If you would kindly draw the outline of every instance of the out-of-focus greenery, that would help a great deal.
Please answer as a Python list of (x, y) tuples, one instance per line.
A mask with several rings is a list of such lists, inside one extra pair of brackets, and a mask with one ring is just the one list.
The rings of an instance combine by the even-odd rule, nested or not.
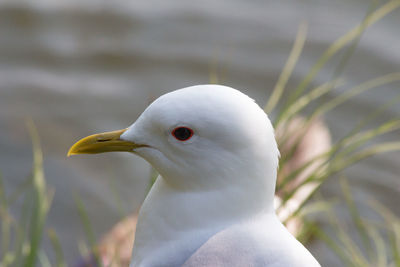
[[(359, 85), (352, 87), (330, 100), (323, 99), (332, 89), (344, 86), (344, 82), (339, 77), (347, 61), (358, 42), (359, 38), (369, 26), (400, 6), (400, 0), (392, 0), (378, 8), (370, 11), (362, 22), (350, 31), (333, 42), (317, 61), (306, 76), (295, 89), (291, 91), (288, 98), (282, 99), (286, 84), (301, 53), (306, 37), (306, 24), (300, 26), (292, 51), (286, 64), (265, 108), (266, 113), (275, 112), (277, 117), (273, 121), (275, 128), (281, 127), (286, 128), (295, 118), (301, 112), (310, 104), (318, 104), (305, 116), (305, 120), (299, 128), (300, 133), (288, 152), (281, 155), (280, 166), (279, 170), (282, 170), (284, 166), (293, 155), (313, 121), (347, 101), (368, 90), (375, 89), (387, 84), (400, 81), (400, 72), (392, 73), (369, 80)], [(400, 150), (400, 141), (369, 144), (377, 137), (400, 129), (400, 118), (396, 117), (382, 123), (378, 126), (371, 129), (363, 130), (369, 122), (376, 119), (387, 109), (391, 106), (400, 103), (400, 93), (397, 97), (389, 99), (385, 104), (372, 111), (368, 114), (349, 131), (349, 133), (333, 144), (329, 150), (322, 154), (315, 157), (285, 176), (283, 180), (278, 180), (277, 192), (283, 192), (282, 201), (278, 209), (284, 208), (286, 203), (303, 187), (312, 183), (317, 184), (314, 189), (315, 193), (326, 179), (333, 176), (344, 169), (361, 160), (374, 155), (386, 152)], [(345, 53), (331, 80), (314, 88), (309, 88), (314, 78), (330, 59), (343, 49)], [(290, 190), (282, 190), (291, 182), (315, 163), (317, 164), (312, 173), (297, 186)], [(312, 192), (286, 220), (298, 215), (304, 205), (313, 194)], [(286, 131), (287, 135), (279, 136), (277, 142), (280, 147), (288, 141), (291, 136), (290, 131)], [(282, 108), (277, 108), (280, 101), (282, 102)]]
[[(308, 222), (304, 216), (310, 213), (331, 210), (332, 203), (310, 200), (327, 178), (334, 177), (337, 173), (361, 160), (371, 156), (386, 152), (400, 150), (400, 141), (377, 143), (373, 141), (379, 136), (400, 129), (400, 118), (396, 117), (384, 122), (373, 128), (365, 129), (369, 122), (377, 119), (386, 110), (391, 106), (400, 103), (400, 94), (368, 114), (351, 129), (348, 133), (332, 145), (329, 150), (315, 157), (289, 173), (285, 173), (283, 179), (278, 180), (277, 191), (283, 197), (277, 210), (286, 209), (286, 204), (303, 188), (312, 185), (312, 192), (300, 200), (296, 209), (290, 210), (290, 214), (284, 219), (284, 224), (293, 218), (301, 221), (301, 228), (298, 234), (298, 238), (305, 241), (313, 235), (326, 242), (329, 246), (339, 257), (346, 266), (400, 266), (400, 237), (399, 218), (377, 202), (371, 202), (371, 206), (384, 218), (383, 222), (373, 224), (360, 216), (349, 189), (348, 184), (342, 181), (342, 187), (348, 209), (364, 246), (358, 247), (334, 216), (330, 216), (330, 225), (338, 238), (332, 238), (315, 224)], [(297, 115), (315, 101), (316, 106), (308, 113), (298, 130), (302, 131), (288, 151), (281, 155), (279, 171), (282, 171), (295, 152), (301, 141), (314, 120), (347, 101), (368, 90), (375, 89), (387, 84), (400, 81), (400, 72), (392, 73), (372, 79), (349, 89), (327, 101), (322, 100), (334, 88), (343, 87), (345, 83), (340, 77), (344, 67), (355, 48), (361, 36), (367, 28), (393, 10), (400, 6), (400, 1), (390, 1), (376, 9), (372, 9), (360, 24), (334, 42), (317, 61), (306, 76), (290, 94), (288, 98), (282, 99), (286, 85), (300, 55), (306, 39), (307, 28), (305, 24), (300, 25), (297, 37), (288, 60), (274, 89), (265, 108), (266, 113), (275, 112), (277, 117), (273, 122), (276, 128), (280, 127), (287, 128)], [(310, 86), (315, 77), (328, 61), (339, 52), (346, 50), (331, 80), (314, 88)], [(305, 177), (298, 186), (287, 188), (298, 176), (307, 171), (312, 164), (314, 170)], [(277, 141), (280, 146), (284, 145), (291, 136), (290, 130), (287, 135), (279, 136)], [(277, 108), (281, 100), (281, 108)], [(386, 231), (382, 236), (382, 230)], [(386, 245), (388, 239), (390, 244)]]
[(329, 228), (324, 231), (315, 224), (306, 224), (310, 231), (327, 244), (337, 255), (345, 266), (353, 267), (356, 266), (374, 266), (378, 267), (393, 266), (400, 266), (400, 219), (387, 208), (371, 198), (367, 206), (371, 210), (375, 212), (378, 218), (374, 220), (361, 216), (358, 208), (355, 203), (349, 186), (347, 180), (341, 179), (341, 183), (344, 200), (351, 219), (352, 226), (357, 230), (351, 236), (346, 229), (350, 226), (340, 222), (333, 209), (326, 209), (324, 214), (329, 220)]
[[(377, 202), (371, 202), (371, 206), (383, 217), (383, 222), (368, 221), (360, 216), (353, 200), (347, 183), (341, 182), (348, 209), (362, 241), (363, 245), (359, 247), (349, 236), (333, 215), (330, 223), (336, 237), (332, 237), (312, 223), (302, 217), (312, 211), (324, 212), (331, 204), (310, 199), (328, 177), (332, 177), (347, 167), (367, 157), (389, 151), (400, 150), (400, 141), (378, 143), (372, 142), (376, 137), (400, 129), (400, 117), (383, 122), (377, 128), (365, 129), (369, 122), (378, 118), (386, 109), (400, 101), (400, 95), (365, 116), (348, 134), (333, 144), (329, 150), (307, 162), (284, 177), (277, 183), (277, 191), (281, 193), (282, 199), (278, 211), (283, 208), (292, 197), (300, 190), (311, 183), (315, 185), (313, 191), (303, 199), (296, 209), (291, 211), (285, 222), (293, 218), (298, 218), (303, 221), (303, 228), (299, 235), (304, 241), (312, 234), (325, 241), (347, 266), (400, 266), (400, 221), (397, 217)], [(344, 86), (345, 82), (340, 79), (341, 72), (364, 31), (370, 26), (400, 6), (400, 0), (391, 0), (379, 7), (371, 10), (360, 24), (338, 39), (325, 51), (298, 86), (290, 93), (288, 98), (283, 99), (286, 85), (301, 53), (306, 39), (307, 25), (301, 25), (291, 53), (287, 62), (265, 108), (266, 112), (275, 114), (274, 126), (286, 128), (297, 114), (304, 113), (305, 107), (312, 103), (317, 103), (316, 107), (307, 113), (299, 135), (289, 151), (281, 155), (280, 171), (292, 156), (305, 133), (315, 118), (319, 117), (361, 93), (400, 80), (400, 73), (393, 73), (372, 79), (352, 88), (328, 101), (323, 101), (324, 97), (335, 88)], [(41, 266), (66, 266), (60, 242), (55, 231), (46, 227), (46, 217), (51, 205), (53, 191), (47, 188), (42, 163), (42, 155), (38, 134), (32, 122), (28, 122), (33, 145), (33, 160), (32, 175), (18, 186), (14, 192), (6, 193), (0, 175), (0, 202), (1, 234), (0, 267), (13, 266), (35, 266), (39, 262)], [(80, 199), (75, 197), (76, 205), (89, 245), (79, 244), (84, 255), (94, 250), (96, 241), (91, 226), (90, 220)], [(313, 80), (328, 61), (341, 51), (346, 51), (331, 80), (311, 89)], [(297, 186), (289, 190), (285, 190), (290, 183), (310, 166), (318, 162), (317, 167)], [(54, 251), (44, 251), (41, 246), (42, 238), (48, 238)], [(22, 213), (18, 216), (13, 216), (9, 209), (17, 205)], [(278, 139), (279, 145), (285, 144), (289, 137), (284, 135)], [(56, 261), (50, 264), (50, 257)], [(97, 263), (101, 264), (97, 257)]]
[[(33, 153), (33, 163), (31, 175), (17, 187), (13, 193), (6, 195), (2, 180), (0, 177), (0, 202), (1, 234), (0, 266), (35, 266), (38, 261), (44, 266), (51, 266), (47, 253), (41, 249), (41, 243), (44, 234), (47, 214), (50, 208), (54, 191), (47, 189), (43, 168), (43, 158), (38, 134), (32, 121), (28, 121), (27, 124), (32, 141)], [(53, 246), (57, 262), (57, 266), (65, 266), (63, 254), (57, 235), (53, 229), (47, 229), (47, 234)], [(18, 217), (12, 216), (10, 212), (11, 206), (20, 204), (17, 202), (22, 202), (21, 213)]]

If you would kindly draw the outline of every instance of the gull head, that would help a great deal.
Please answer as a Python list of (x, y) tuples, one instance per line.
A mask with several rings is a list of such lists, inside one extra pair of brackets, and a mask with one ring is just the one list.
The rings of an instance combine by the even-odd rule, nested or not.
[(276, 172), (279, 154), (272, 125), (264, 111), (249, 97), (237, 90), (225, 86), (215, 85), (199, 85), (181, 89), (166, 94), (153, 101), (133, 124), (126, 129), (89, 136), (77, 142), (69, 151), (69, 155), (78, 154), (88, 154), (115, 151), (126, 151), (139, 155), (150, 163), (170, 185), (181, 190), (212, 190), (230, 185), (250, 186), (251, 183), (256, 187), (268, 187), (272, 194), (275, 186)]

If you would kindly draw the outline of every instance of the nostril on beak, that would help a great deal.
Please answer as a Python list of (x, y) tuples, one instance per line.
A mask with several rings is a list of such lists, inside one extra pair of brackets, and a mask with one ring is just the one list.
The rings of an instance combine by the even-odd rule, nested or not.
[(105, 142), (110, 141), (113, 139), (98, 139), (97, 142)]

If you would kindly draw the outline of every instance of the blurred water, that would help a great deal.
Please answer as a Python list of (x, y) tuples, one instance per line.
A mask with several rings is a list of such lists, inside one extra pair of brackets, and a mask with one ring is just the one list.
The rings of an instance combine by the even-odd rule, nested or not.
[[(99, 1), (1, 0), (0, 6), (0, 168), (8, 189), (13, 188), (29, 174), (31, 163), (31, 148), (24, 121), (28, 117), (32, 117), (39, 129), (45, 156), (45, 170), (48, 182), (56, 191), (48, 226), (56, 228), (70, 263), (79, 256), (76, 240), (83, 239), (83, 231), (73, 199), (77, 193), (86, 205), (96, 233), (101, 234), (120, 218), (121, 213), (136, 210), (144, 197), (149, 175), (149, 167), (144, 161), (131, 155), (119, 154), (66, 158), (66, 153), (70, 145), (79, 138), (91, 133), (125, 127), (132, 123), (152, 100), (166, 92), (186, 86), (208, 82), (210, 70), (216, 65), (218, 74), (223, 83), (242, 90), (263, 106), (290, 51), (299, 23), (306, 20), (309, 24), (309, 34), (304, 53), (289, 84), (292, 88), (301, 79), (325, 48), (338, 37), (362, 20), (369, 7), (369, 1), (358, 0), (242, 1), (234, 0), (176, 1)], [(400, 70), (400, 35), (398, 27), (400, 20), (399, 9), (368, 30), (346, 68), (345, 75), (348, 84), (353, 85), (377, 76)], [(357, 192), (357, 201), (363, 201), (369, 196), (374, 196), (400, 215), (399, 197), (400, 185), (399, 173), (400, 153), (392, 153), (364, 161), (346, 172)], [(399, 94), (399, 82), (369, 92), (325, 116), (335, 140), (343, 135), (365, 114), (386, 101)], [(318, 259), (327, 266), (336, 266), (332, 256), (316, 242), (312, 248)], [(314, 84), (318, 84), (332, 77), (335, 64), (329, 64), (318, 76)], [(338, 191), (335, 180), (323, 187), (325, 195), (332, 196)], [(400, 115), (400, 106), (396, 105), (384, 114), (384, 119)], [(397, 133), (385, 137), (391, 140), (400, 139)]]

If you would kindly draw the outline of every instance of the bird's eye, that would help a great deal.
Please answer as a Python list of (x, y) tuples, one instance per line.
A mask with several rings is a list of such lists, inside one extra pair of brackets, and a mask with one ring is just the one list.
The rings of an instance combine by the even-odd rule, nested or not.
[(185, 127), (176, 127), (172, 132), (172, 134), (177, 140), (182, 141), (186, 141), (190, 139), (192, 137), (194, 133), (192, 129)]

